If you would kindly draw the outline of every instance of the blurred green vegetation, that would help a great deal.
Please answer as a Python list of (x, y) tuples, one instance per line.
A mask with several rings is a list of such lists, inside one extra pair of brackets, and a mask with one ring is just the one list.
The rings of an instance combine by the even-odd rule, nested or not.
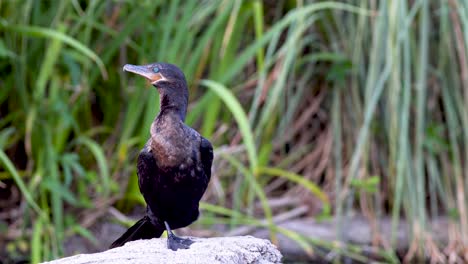
[[(144, 80), (123, 74), (121, 68), (124, 63), (140, 64), (161, 61), (175, 63), (185, 72), (190, 88), (190, 103), (187, 122), (214, 143), (216, 155), (211, 185), (202, 204), (203, 215), (197, 224), (208, 229), (213, 223), (225, 223), (230, 227), (249, 225), (268, 228), (275, 243), (277, 232), (291, 238), (310, 255), (315, 247), (326, 248), (344, 256), (366, 262), (368, 255), (339, 236), (339, 241), (322, 241), (279, 227), (274, 217), (306, 203), (310, 212), (295, 217), (336, 218), (340, 235), (352, 213), (358, 212), (375, 221), (391, 215), (394, 236), (377, 246), (374, 254), (389, 262), (398, 262), (394, 250), (397, 243), (396, 231), (402, 218), (409, 222), (410, 256), (428, 256), (438, 260), (462, 254), (468, 244), (468, 154), (468, 2), (463, 0), (325, 1), (229, 1), (225, 0), (173, 1), (12, 1), (0, 1), (0, 203), (0, 241), (13, 259), (24, 254), (34, 263), (64, 255), (63, 241), (76, 234), (94, 240), (87, 215), (100, 219), (113, 205), (124, 211), (143, 202), (136, 183), (135, 157), (149, 136), (149, 126), (158, 112), (158, 94)], [(428, 223), (442, 215), (448, 215), (449, 245), (432, 245), (433, 231)], [(287, 201), (280, 206), (273, 202)]]

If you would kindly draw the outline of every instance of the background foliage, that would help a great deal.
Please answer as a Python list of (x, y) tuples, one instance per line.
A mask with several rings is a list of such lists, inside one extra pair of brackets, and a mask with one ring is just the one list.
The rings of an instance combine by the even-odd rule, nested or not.
[[(0, 203), (0, 243), (7, 245), (4, 253), (14, 260), (26, 255), (33, 263), (63, 256), (63, 241), (76, 234), (94, 240), (88, 228), (115, 207), (124, 211), (143, 201), (136, 186), (135, 161), (138, 151), (148, 139), (150, 123), (158, 112), (158, 95), (144, 80), (122, 73), (121, 66), (126, 63), (140, 64), (163, 60), (179, 65), (185, 73), (190, 87), (191, 100), (187, 122), (214, 143), (216, 155), (212, 181), (202, 206), (201, 228), (224, 222), (232, 229), (242, 224), (269, 228), (273, 242), (278, 232), (289, 237), (311, 255), (318, 246), (358, 260), (367, 261), (362, 249), (352, 247), (340, 236), (353, 212), (361, 214), (374, 223), (387, 216), (391, 217), (394, 232), (403, 218), (409, 223), (411, 247), (405, 256), (428, 256), (435, 260), (463, 258), (468, 240), (467, 192), (468, 160), (468, 2), (460, 0), (326, 1), (78, 1), (0, 1)], [(339, 242), (322, 241), (281, 228), (277, 224), (283, 213), (292, 213), (291, 219), (309, 216), (321, 219), (336, 218)], [(398, 262), (394, 250), (398, 237), (381, 238), (374, 253), (387, 261)], [(448, 215), (448, 245), (434, 242), (430, 221)]]

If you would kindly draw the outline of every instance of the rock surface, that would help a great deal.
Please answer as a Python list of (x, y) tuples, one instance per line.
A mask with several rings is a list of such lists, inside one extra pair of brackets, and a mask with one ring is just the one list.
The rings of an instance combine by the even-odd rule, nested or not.
[(270, 241), (249, 236), (239, 236), (236, 237), (196, 238), (192, 238), (196, 243), (192, 244), (189, 249), (174, 251), (167, 249), (166, 244), (167, 239), (161, 239), (141, 240), (129, 242), (123, 246), (102, 252), (91, 254), (82, 254), (56, 260), (46, 263), (53, 264), (75, 264), (110, 263), (114, 264), (127, 263), (205, 263), (213, 264), (220, 263), (256, 263), (260, 264), (275, 263), (281, 263), (282, 255), (278, 250)]

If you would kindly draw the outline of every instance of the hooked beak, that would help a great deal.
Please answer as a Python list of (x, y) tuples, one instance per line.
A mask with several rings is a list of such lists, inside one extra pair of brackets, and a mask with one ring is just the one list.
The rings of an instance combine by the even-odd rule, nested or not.
[(164, 76), (160, 73), (154, 73), (151, 67), (146, 65), (139, 65), (125, 64), (123, 68), (124, 71), (131, 72), (142, 76), (148, 79), (153, 85), (157, 83), (160, 80), (165, 80)]

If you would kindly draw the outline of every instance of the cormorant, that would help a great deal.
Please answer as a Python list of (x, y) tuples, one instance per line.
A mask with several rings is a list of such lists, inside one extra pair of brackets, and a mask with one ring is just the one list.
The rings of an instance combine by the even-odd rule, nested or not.
[(145, 216), (125, 232), (122, 236), (112, 243), (111, 248), (122, 246), (125, 242), (141, 239), (159, 238), (166, 229), (168, 233), (167, 246), (173, 250), (189, 248), (193, 241), (175, 236), (171, 230), (187, 226), (196, 220), (199, 214), (199, 202), (206, 189), (210, 179), (213, 156), (213, 149), (211, 143), (192, 128), (184, 124), (188, 101), (188, 90), (184, 74), (177, 66), (165, 63), (153, 63), (153, 64), (137, 66), (128, 64), (122, 70), (135, 73), (146, 78), (156, 87), (160, 94), (160, 111), (151, 126), (150, 132), (151, 136), (139, 154), (137, 165), (137, 170), (139, 187), (147, 205)]

